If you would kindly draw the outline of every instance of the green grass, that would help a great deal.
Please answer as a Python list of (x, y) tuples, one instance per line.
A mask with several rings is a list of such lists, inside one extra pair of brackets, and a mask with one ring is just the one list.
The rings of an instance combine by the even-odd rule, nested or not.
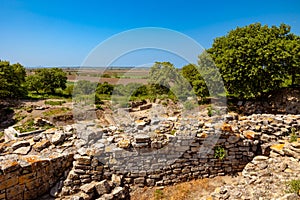
[(64, 94), (39, 94), (31, 92), (29, 92), (27, 96), (27, 98), (35, 100), (36, 98), (36, 100), (43, 99), (68, 99), (72, 98), (68, 95)]
[(57, 105), (61, 105), (67, 102), (65, 101), (54, 101), (48, 100), (50, 101), (45, 101), (46, 106), (47, 104), (50, 105), (54, 106)]
[(4, 136), (4, 132), (1, 131), (0, 134), (0, 138)]
[(24, 119), (25, 117), (26, 119), (26, 115), (22, 115), (21, 113), (17, 113), (14, 117), (14, 119), (17, 123), (18, 122)]
[(47, 129), (52, 128), (55, 126), (47, 124), (46, 124), (42, 126), (37, 126), (34, 124), (34, 120), (33, 119), (29, 119), (28, 121), (23, 124), (19, 126), (13, 127), (21, 133), (28, 132), (40, 129)]
[(67, 112), (71, 109), (69, 108), (62, 107), (64, 108), (60, 108), (52, 109), (48, 111), (43, 112), (43, 115), (46, 116), (52, 116), (66, 113)]
[(23, 124), (19, 126), (17, 126), (14, 128), (20, 132), (20, 133), (32, 131), (36, 130), (36, 127), (34, 127), (34, 121), (35, 120), (31, 119), (29, 120)]

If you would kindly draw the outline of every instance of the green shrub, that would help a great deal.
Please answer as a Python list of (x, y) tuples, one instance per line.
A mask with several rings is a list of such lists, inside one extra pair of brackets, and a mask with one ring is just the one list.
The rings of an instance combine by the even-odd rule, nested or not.
[(168, 104), (165, 100), (164, 102), (163, 100), (162, 105), (166, 107)]
[(300, 179), (296, 180), (292, 180), (286, 183), (286, 185), (288, 189), (286, 192), (289, 193), (294, 193), (298, 195), (300, 195)]
[(226, 152), (224, 148), (225, 147), (217, 146), (214, 148), (214, 158), (219, 158), (217, 159), (223, 160), (226, 156)]
[(104, 110), (101, 105), (97, 104), (96, 107), (96, 109), (103, 110)]
[(208, 108), (207, 106), (207, 114), (210, 118), (212, 116), (213, 112), (213, 110), (211, 104)]
[(291, 129), (290, 138), (289, 142), (296, 142), (298, 137), (298, 133), (297, 135), (296, 130), (294, 127)]
[(102, 74), (101, 77), (104, 78), (111, 78), (111, 75), (109, 74)]

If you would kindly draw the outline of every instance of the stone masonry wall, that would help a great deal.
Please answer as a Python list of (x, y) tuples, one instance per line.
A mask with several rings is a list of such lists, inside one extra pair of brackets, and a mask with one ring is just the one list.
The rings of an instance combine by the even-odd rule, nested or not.
[(66, 155), (62, 155), (51, 155), (47, 158), (32, 155), (20, 156), (16, 157), (11, 156), (5, 160), (0, 160), (0, 166), (2, 167), (0, 170), (0, 199), (2, 200), (7, 199), (11, 200), (30, 199), (34, 199), (44, 194), (50, 190), (50, 189), (59, 179), (65, 173), (72, 163), (73, 158), (73, 154)]
[[(197, 134), (188, 136), (181, 136), (179, 135), (169, 138), (169, 144), (160, 149), (156, 149), (150, 146), (146, 146), (144, 143), (149, 142), (146, 136), (141, 143), (143, 143), (142, 148), (138, 148), (137, 142), (134, 149), (127, 150), (106, 143), (103, 134), (100, 142), (89, 148), (84, 147), (80, 148), (75, 156), (75, 161), (72, 169), (65, 183), (62, 194), (67, 195), (77, 193), (84, 184), (88, 184), (94, 180), (98, 181), (105, 180), (111, 181), (118, 186), (128, 186), (132, 185), (145, 186), (157, 186), (168, 185), (199, 178), (213, 177), (219, 175), (232, 174), (242, 171), (246, 164), (250, 162), (255, 155), (268, 154), (268, 150), (274, 142), (282, 140), (287, 140), (293, 128), (299, 129), (300, 125), (300, 115), (286, 115), (254, 114), (256, 115), (246, 116), (229, 115), (225, 116), (225, 122), (221, 127), (213, 126), (209, 123), (201, 124), (197, 130)], [(216, 147), (220, 147), (225, 150), (225, 156), (222, 160), (216, 157)], [(138, 140), (142, 140), (140, 135)]]
[[(2, 143), (3, 154), (0, 158), (0, 199), (35, 199), (53, 189), (52, 196), (68, 199), (69, 195), (77, 195), (85, 199), (97, 198), (102, 199), (126, 199), (128, 195), (128, 188), (133, 185), (144, 186), (156, 186), (169, 185), (193, 179), (210, 177), (240, 172), (256, 155), (267, 154), (274, 144), (279, 141), (288, 141), (293, 128), (300, 130), (300, 115), (284, 115), (256, 114), (248, 116), (239, 116), (233, 113), (223, 116), (217, 116), (223, 118), (211, 118), (196, 120), (192, 123), (187, 124), (183, 130), (179, 125), (174, 135), (157, 133), (156, 135), (165, 138), (160, 141), (150, 135), (147, 131), (153, 122), (143, 125), (142, 129), (132, 134), (132, 139), (128, 139), (128, 134), (117, 129), (118, 127), (102, 128), (91, 122), (74, 124), (70, 129), (75, 128), (73, 132), (54, 131), (54, 133), (41, 133), (45, 138), (40, 142), (34, 144), (32, 148), (37, 148), (37, 144), (41, 143), (44, 147), (43, 154), (33, 151), (31, 155), (16, 154), (23, 146), (28, 147), (28, 141), (19, 141), (8, 148), (3, 147), (9, 143)], [(221, 159), (216, 156), (218, 148), (224, 150), (225, 156)], [(54, 144), (45, 146), (43, 141), (47, 141), (48, 136), (51, 136), (50, 141)], [(11, 155), (11, 151), (16, 152)]]

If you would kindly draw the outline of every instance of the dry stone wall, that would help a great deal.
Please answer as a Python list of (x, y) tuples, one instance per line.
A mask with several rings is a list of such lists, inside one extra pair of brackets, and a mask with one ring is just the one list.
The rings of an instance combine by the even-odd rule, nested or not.
[(48, 158), (44, 158), (39, 156), (11, 156), (7, 155), (3, 160), (0, 160), (0, 199), (2, 200), (6, 199), (9, 200), (34, 199), (40, 196), (49, 191), (49, 190), (63, 175), (69, 168), (72, 163), (73, 157), (72, 153), (68, 155), (52, 155)]
[[(0, 199), (34, 199), (50, 191), (51, 196), (66, 199), (128, 199), (129, 189), (132, 185), (145, 186), (159, 186), (173, 184), (193, 179), (217, 176), (239, 172), (257, 155), (268, 155), (278, 141), (288, 141), (293, 128), (300, 130), (300, 115), (284, 115), (256, 114), (248, 116), (240, 116), (233, 113), (224, 116), (196, 119), (192, 122), (182, 126), (178, 123), (177, 118), (168, 118), (172, 123), (162, 122), (163, 126), (158, 126), (161, 122), (153, 119), (141, 122), (135, 125), (130, 125), (130, 134), (118, 127), (98, 127), (94, 122), (83, 122), (65, 127), (61, 130), (50, 130), (19, 141), (0, 143)], [(154, 137), (150, 133), (151, 128), (157, 125), (160, 131)], [(176, 131), (174, 135), (161, 133), (166, 129), (168, 132), (171, 126)], [(292, 156), (294, 150), (289, 149), (283, 152)], [(279, 149), (278, 154), (282, 153)]]
[[(273, 144), (282, 140), (288, 140), (292, 129), (299, 129), (300, 125), (300, 115), (283, 115), (257, 114), (249, 116), (238, 116), (233, 114), (225, 116), (225, 123), (220, 127), (216, 126), (212, 126), (210, 122), (195, 124), (200, 127), (193, 132), (193, 128), (190, 130), (193, 134), (183, 136), (178, 134), (169, 138), (169, 144), (159, 149), (153, 147), (151, 140), (147, 135), (138, 134), (133, 143), (131, 148), (119, 148), (116, 143), (107, 141), (113, 141), (111, 134), (107, 132), (109, 136), (105, 138), (105, 133), (98, 130), (98, 134), (101, 133), (100, 142), (92, 145), (88, 148), (84, 146), (78, 150), (73, 168), (66, 181), (63, 190), (63, 195), (75, 194), (82, 191), (81, 187), (85, 184), (90, 184), (89, 182), (105, 180), (110, 181), (112, 186), (117, 187), (130, 187), (131, 185), (146, 186), (157, 186), (168, 185), (199, 178), (211, 177), (220, 175), (231, 174), (242, 171), (247, 164), (257, 155), (268, 154)], [(218, 158), (216, 151), (216, 146), (224, 150), (225, 155), (223, 159)], [(85, 129), (91, 134), (91, 123), (85, 128), (80, 129), (82, 135)], [(91, 173), (97, 165), (98, 168), (97, 173)], [(97, 131), (92, 133), (94, 139), (97, 135)], [(79, 164), (78, 160), (86, 160)], [(79, 179), (80, 175), (87, 179)]]

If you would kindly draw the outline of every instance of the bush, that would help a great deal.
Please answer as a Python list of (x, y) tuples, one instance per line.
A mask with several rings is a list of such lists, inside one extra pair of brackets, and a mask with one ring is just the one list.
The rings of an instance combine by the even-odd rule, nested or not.
[(101, 105), (97, 104), (99, 105), (96, 105), (96, 109), (100, 110), (104, 110)]
[(289, 142), (296, 142), (298, 138), (298, 133), (297, 135), (296, 130), (294, 127), (291, 129), (290, 138)]
[(101, 77), (104, 78), (111, 78), (111, 75), (109, 74), (102, 74)]
[(79, 81), (75, 83), (73, 90), (73, 95), (89, 95), (94, 94), (96, 89), (97, 83), (92, 82), (85, 80), (79, 80)]
[(211, 104), (208, 108), (207, 106), (207, 114), (210, 118), (211, 117), (213, 113), (212, 107)]
[(286, 185), (288, 189), (286, 192), (289, 193), (294, 193), (298, 195), (300, 195), (300, 179), (296, 180), (292, 180), (286, 183)]
[(214, 148), (214, 158), (219, 158), (217, 159), (223, 160), (226, 156), (226, 152), (224, 148), (225, 147), (218, 146)]
[(98, 94), (102, 94), (111, 95), (114, 90), (114, 85), (112, 85), (106, 82), (102, 83), (99, 83), (96, 88), (96, 93)]

